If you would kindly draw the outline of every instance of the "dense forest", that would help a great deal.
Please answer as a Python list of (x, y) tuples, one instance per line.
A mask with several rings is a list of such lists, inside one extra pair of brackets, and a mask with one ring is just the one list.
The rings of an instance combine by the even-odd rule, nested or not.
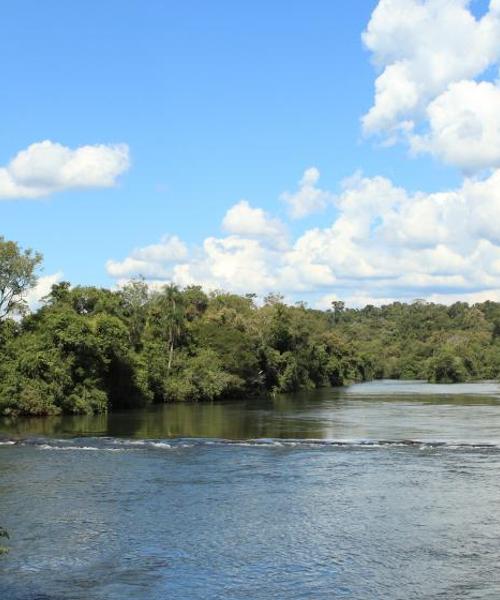
[(286, 304), (279, 294), (271, 294), (258, 304), (254, 294), (241, 296), (221, 291), (207, 293), (196, 285), (180, 289), (173, 284), (152, 290), (143, 280), (135, 280), (116, 290), (57, 283), (43, 300), (39, 310), (28, 312), (25, 293), (34, 286), (41, 256), (0, 237), (0, 413), (6, 415), (43, 415), (63, 413), (95, 413), (165, 402), (202, 401), (286, 392), (377, 378), (429, 379), (440, 383), (499, 377), (500, 371), (500, 304), (489, 301), (471, 306), (464, 302), (446, 306), (419, 301), (349, 310), (340, 300), (324, 311), (308, 308), (304, 303)]

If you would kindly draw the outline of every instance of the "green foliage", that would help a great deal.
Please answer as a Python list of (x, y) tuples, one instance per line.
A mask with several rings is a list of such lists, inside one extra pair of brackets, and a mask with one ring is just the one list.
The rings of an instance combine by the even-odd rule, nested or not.
[(221, 360), (213, 350), (208, 348), (200, 350), (198, 354), (191, 356), (182, 355), (176, 359), (176, 363), (173, 371), (166, 381), (165, 390), (167, 399), (171, 401), (210, 401), (238, 390), (243, 382), (236, 376), (224, 370)]
[(451, 383), (462, 382), (466, 380), (468, 374), (462, 357), (454, 355), (450, 350), (443, 349), (431, 359), (429, 366), (428, 377), (431, 382), (446, 383)]
[(348, 309), (343, 311), (342, 318), (334, 327), (338, 333), (352, 340), (358, 354), (363, 356), (365, 361), (372, 364), (372, 376), (380, 378), (425, 379), (437, 382), (452, 382), (479, 379), (497, 378), (500, 374), (500, 340), (498, 336), (500, 321), (500, 303), (488, 302), (471, 306), (463, 302), (458, 302), (448, 307), (416, 300), (413, 304), (394, 303), (380, 308), (369, 306), (362, 309)]

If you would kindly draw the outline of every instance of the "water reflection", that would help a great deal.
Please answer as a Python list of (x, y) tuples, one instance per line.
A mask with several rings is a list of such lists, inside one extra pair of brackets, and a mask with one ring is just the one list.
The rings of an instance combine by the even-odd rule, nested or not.
[(248, 403), (244, 402), (234, 402), (202, 404), (177, 404), (157, 406), (144, 410), (93, 416), (60, 416), (41, 418), (4, 419), (0, 424), (0, 429), (3, 433), (21, 437), (38, 435), (47, 436), (100, 436), (151, 438), (189, 437), (240, 439), (263, 437), (321, 437), (322, 425), (308, 419), (289, 418), (298, 410), (302, 403), (298, 398), (280, 398), (275, 400)]
[(344, 439), (348, 438), (407, 439), (415, 437), (449, 439), (459, 436), (500, 439), (500, 428), (495, 426), (500, 398), (500, 386), (494, 382), (448, 385), (434, 385), (421, 382), (395, 382), (385, 381), (354, 385), (344, 388), (318, 390), (257, 400), (202, 404), (177, 404), (156, 406), (143, 410), (92, 416), (61, 416), (42, 418), (3, 419), (0, 423), (0, 432), (5, 436), (23, 437), (36, 436), (60, 437), (69, 436), (103, 436), (154, 439), (185, 437), (237, 439), (272, 438), (287, 438)]

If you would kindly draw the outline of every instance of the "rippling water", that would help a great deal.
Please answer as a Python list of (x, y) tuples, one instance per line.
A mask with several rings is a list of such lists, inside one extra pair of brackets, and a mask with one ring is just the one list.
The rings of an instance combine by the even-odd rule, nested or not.
[(183, 405), (106, 417), (27, 420), (0, 425), (0, 521), (12, 534), (10, 554), (0, 560), (0, 598), (7, 600), (240, 599), (496, 599), (500, 597), (500, 388), (494, 383), (448, 386), (409, 383), (381, 382), (282, 398), (258, 404)]

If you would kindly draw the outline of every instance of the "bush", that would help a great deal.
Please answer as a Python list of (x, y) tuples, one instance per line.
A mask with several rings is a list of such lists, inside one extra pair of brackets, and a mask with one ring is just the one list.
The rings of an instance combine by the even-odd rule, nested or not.
[(431, 359), (428, 373), (428, 377), (431, 382), (442, 383), (453, 383), (466, 381), (468, 374), (463, 362), (462, 358), (453, 354), (449, 351), (444, 350)]
[(240, 378), (223, 370), (216, 354), (208, 348), (191, 357), (184, 356), (177, 360), (175, 371), (166, 378), (165, 389), (166, 396), (169, 401), (211, 401), (237, 391), (244, 383)]

